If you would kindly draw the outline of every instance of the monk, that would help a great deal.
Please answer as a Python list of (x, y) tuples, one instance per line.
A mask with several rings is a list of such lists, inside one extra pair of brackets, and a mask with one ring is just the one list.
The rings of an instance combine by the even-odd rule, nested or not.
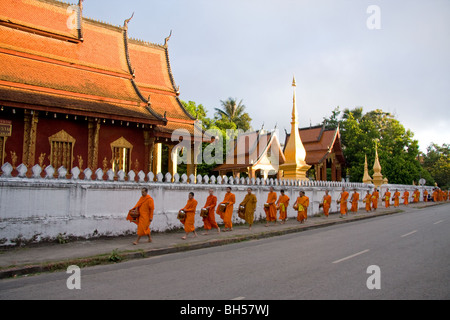
[(194, 194), (195, 193), (191, 192), (189, 194), (187, 203), (183, 209), (182, 209), (186, 214), (185, 220), (181, 222), (184, 224), (185, 236), (180, 239), (186, 240), (189, 233), (193, 232), (194, 236), (194, 238), (198, 236), (195, 230), (195, 213), (198, 202), (194, 199)]
[(223, 213), (220, 212), (218, 206), (216, 213), (220, 215), (220, 216), (224, 222), (224, 230), (222, 231), (232, 231), (232, 222), (233, 206), (236, 201), (235, 196), (232, 192), (231, 194), (231, 189), (232, 188), (228, 187), (226, 189), (226, 193), (224, 199), (219, 205), (220, 207), (220, 204), (225, 204), (226, 206), (225, 212)]
[(239, 205), (245, 207), (244, 219), (249, 225), (249, 229), (250, 231), (254, 220), (254, 213), (256, 209), (257, 198), (256, 198), (255, 194), (252, 193), (252, 188), (248, 187), (250, 188), (247, 188), (247, 194), (244, 199)]
[[(272, 186), (270, 189), (265, 206), (264, 205), (264, 210), (266, 214), (266, 225), (264, 226), (268, 227), (269, 226), (269, 222), (274, 221), (274, 224), (278, 223), (277, 222), (276, 211), (277, 213), (276, 203), (277, 199), (277, 195)], [(266, 207), (266, 204), (268, 204), (268, 207)]]
[(349, 195), (349, 194), (345, 189), (345, 187), (342, 187), (342, 191), (340, 195), (340, 199), (336, 201), (339, 203), (340, 203), (340, 216), (341, 218), (345, 216), (346, 215), (348, 211), (347, 202)]
[(385, 202), (385, 207), (388, 208), (390, 207), (390, 201), (391, 193), (387, 187), (385, 194), (384, 192), (383, 198)]
[(289, 203), (290, 198), (286, 195), (284, 190), (281, 190), (280, 192), (281, 194), (276, 204), (279, 211), (279, 219), (281, 222), (281, 224), (284, 224), (286, 220), (287, 216), (287, 210)]
[(217, 198), (214, 194), (214, 190), (213, 189), (209, 189), (209, 195), (203, 208), (209, 209), (208, 210), (208, 216), (204, 217), (203, 216), (204, 228), (205, 232), (202, 234), (207, 235), (209, 231), (213, 228), (217, 229), (217, 232), (220, 233), (220, 229), (218, 225), (215, 220), (215, 208), (217, 204)]
[(435, 202), (439, 201), (438, 200), (439, 193), (438, 188), (435, 188), (432, 195), (434, 203)]
[(148, 242), (152, 242), (151, 234), (150, 225), (153, 219), (154, 207), (154, 202), (150, 195), (148, 195), (148, 189), (144, 187), (141, 190), (141, 195), (142, 195), (137, 203), (132, 209), (138, 209), (139, 214), (138, 218), (134, 220), (129, 213), (126, 219), (137, 224), (137, 238), (135, 242), (132, 243), (136, 246), (142, 236), (148, 236)]
[(351, 197), (351, 211), (356, 213), (358, 210), (359, 192), (358, 194), (356, 189), (354, 189), (354, 191)]
[(404, 200), (403, 204), (406, 205), (410, 204), (409, 203), (409, 191), (405, 190), (403, 194), (402, 199)]
[(300, 191), (299, 194), (300, 195), (297, 199), (294, 205), (294, 209), (296, 206), (298, 211), (297, 217), (297, 221), (301, 222), (302, 223), (306, 222), (307, 218), (307, 211), (309, 204), (309, 198), (306, 196), (304, 191)]
[(420, 191), (417, 189), (416, 188), (413, 194), (413, 203), (418, 203), (420, 199)]
[(394, 207), (398, 207), (399, 205), (400, 197), (400, 193), (397, 188), (396, 191), (394, 193), (393, 197), (394, 203)]
[(372, 195), (371, 195), (369, 190), (368, 189), (365, 197), (363, 200), (363, 201), (365, 204), (365, 208), (366, 212), (370, 212), (371, 210)]
[(424, 202), (428, 202), (428, 191), (426, 190), (424, 190), (423, 195), (423, 200)]
[(375, 188), (372, 194), (372, 207), (376, 212), (377, 207), (378, 207), (379, 191)]
[(325, 190), (325, 195), (323, 196), (322, 207), (323, 207), (323, 211), (326, 217), (330, 216), (329, 215), (329, 211), (332, 199), (330, 194), (329, 196), (329, 190)]

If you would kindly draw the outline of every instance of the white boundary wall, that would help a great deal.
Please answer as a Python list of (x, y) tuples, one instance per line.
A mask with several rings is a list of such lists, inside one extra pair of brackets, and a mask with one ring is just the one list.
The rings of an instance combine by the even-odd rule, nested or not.
[[(269, 187), (273, 186), (278, 196), (283, 188), (290, 199), (290, 206), (288, 210), (288, 217), (296, 217), (296, 212), (291, 208), (302, 189), (310, 199), (309, 216), (319, 213), (319, 205), (327, 188), (332, 198), (331, 213), (338, 210), (336, 202), (343, 186), (351, 193), (356, 189), (361, 194), (359, 207), (363, 208), (362, 200), (367, 190), (373, 191), (374, 186), (361, 183), (353, 183), (322, 181), (289, 181), (250, 179), (232, 179), (217, 177), (188, 177), (184, 175), (180, 177), (176, 174), (173, 182), (170, 174), (154, 176), (151, 172), (146, 175), (141, 171), (136, 176), (133, 170), (126, 177), (122, 171), (115, 176), (111, 170), (105, 174), (99, 168), (93, 178), (89, 168), (84, 171), (84, 180), (78, 179), (80, 172), (76, 167), (71, 170), (72, 178), (66, 179), (67, 170), (61, 167), (58, 171), (59, 178), (54, 178), (54, 169), (49, 165), (43, 173), (38, 165), (33, 166), (31, 178), (26, 176), (27, 169), (23, 164), (16, 168), (18, 175), (12, 176), (13, 169), (8, 162), (2, 166), (3, 173), (0, 177), (0, 245), (11, 245), (20, 241), (37, 242), (56, 239), (61, 235), (85, 238), (94, 238), (100, 236), (116, 236), (135, 233), (136, 225), (125, 220), (128, 210), (136, 204), (140, 197), (141, 187), (147, 187), (155, 203), (154, 219), (151, 225), (152, 231), (165, 231), (182, 228), (182, 224), (176, 219), (178, 211), (186, 204), (189, 192), (193, 191), (198, 202), (197, 212), (205, 204), (209, 188), (213, 188), (219, 202), (223, 200), (227, 185), (231, 187), (237, 202), (234, 207), (233, 223), (243, 222), (236, 214), (238, 204), (244, 199), (248, 187), (252, 187), (258, 201), (254, 219), (265, 219), (263, 206), (267, 199)], [(408, 189), (411, 195), (416, 186), (389, 185), (389, 189), (397, 188), (401, 191)], [(195, 226), (202, 227), (203, 222), (197, 213)], [(216, 214), (216, 222), (221, 223), (220, 217)], [(430, 194), (431, 187), (426, 187)], [(425, 187), (420, 187), (421, 193)]]

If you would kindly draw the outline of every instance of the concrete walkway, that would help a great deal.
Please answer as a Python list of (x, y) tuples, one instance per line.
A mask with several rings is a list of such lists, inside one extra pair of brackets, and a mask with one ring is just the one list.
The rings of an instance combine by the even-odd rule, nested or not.
[(344, 218), (340, 218), (338, 213), (333, 213), (327, 218), (323, 216), (309, 217), (306, 223), (301, 224), (294, 218), (289, 218), (285, 224), (271, 225), (265, 228), (265, 222), (256, 222), (250, 232), (247, 225), (233, 225), (233, 231), (217, 233), (215, 229), (209, 231), (209, 235), (203, 235), (203, 227), (197, 228), (197, 238), (190, 234), (187, 240), (180, 239), (184, 234), (183, 230), (172, 232), (152, 234), (153, 243), (148, 243), (146, 238), (142, 237), (138, 245), (131, 244), (137, 238), (134, 236), (120, 237), (108, 239), (99, 239), (69, 242), (64, 244), (42, 244), (18, 248), (4, 249), (0, 250), (0, 279), (5, 278), (51, 271), (64, 270), (70, 265), (76, 265), (82, 267), (148, 257), (171, 253), (223, 245), (244, 241), (272, 237), (336, 224), (353, 222), (412, 210), (417, 210), (442, 203), (421, 203), (411, 204), (407, 207), (402, 205), (398, 208), (379, 208), (376, 212), (366, 213), (364, 209), (360, 210), (356, 213), (350, 213)]

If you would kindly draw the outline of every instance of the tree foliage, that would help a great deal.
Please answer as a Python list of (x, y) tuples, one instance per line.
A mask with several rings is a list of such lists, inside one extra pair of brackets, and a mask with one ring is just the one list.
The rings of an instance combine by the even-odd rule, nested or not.
[(340, 117), (341, 112), (338, 107), (334, 109), (330, 118), (324, 118), (323, 124), (329, 127), (340, 125), (342, 145), (347, 164), (346, 174), (350, 177), (350, 181), (361, 182), (364, 174), (364, 157), (367, 155), (369, 167), (369, 175), (373, 174), (372, 164), (374, 163), (375, 155), (375, 144), (377, 143), (379, 159), (382, 169), (382, 174), (387, 177), (390, 183), (401, 184), (411, 184), (418, 181), (422, 177), (427, 175), (418, 161), (419, 151), (418, 141), (413, 139), (413, 134), (409, 129), (405, 129), (403, 125), (391, 114), (378, 109), (365, 113), (364, 114), (362, 106), (354, 109), (344, 109)]
[(450, 144), (444, 144), (440, 146), (432, 142), (427, 149), (427, 153), (422, 156), (423, 161), (422, 165), (430, 174), (433, 180), (443, 189), (450, 189)]

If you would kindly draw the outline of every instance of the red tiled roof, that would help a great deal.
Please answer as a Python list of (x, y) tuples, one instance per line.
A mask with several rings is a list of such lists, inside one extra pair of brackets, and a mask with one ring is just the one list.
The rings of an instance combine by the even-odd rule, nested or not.
[[(337, 158), (340, 163), (345, 163), (345, 160), (343, 156), (340, 141), (340, 133), (339, 128), (335, 129), (326, 129), (322, 126), (314, 126), (316, 127), (303, 128), (299, 128), (299, 134), (306, 151), (306, 158), (305, 160), (307, 164), (312, 165), (321, 163), (327, 157), (329, 153), (333, 152), (336, 154)], [(286, 134), (285, 145), (286, 145), (291, 134)]]

